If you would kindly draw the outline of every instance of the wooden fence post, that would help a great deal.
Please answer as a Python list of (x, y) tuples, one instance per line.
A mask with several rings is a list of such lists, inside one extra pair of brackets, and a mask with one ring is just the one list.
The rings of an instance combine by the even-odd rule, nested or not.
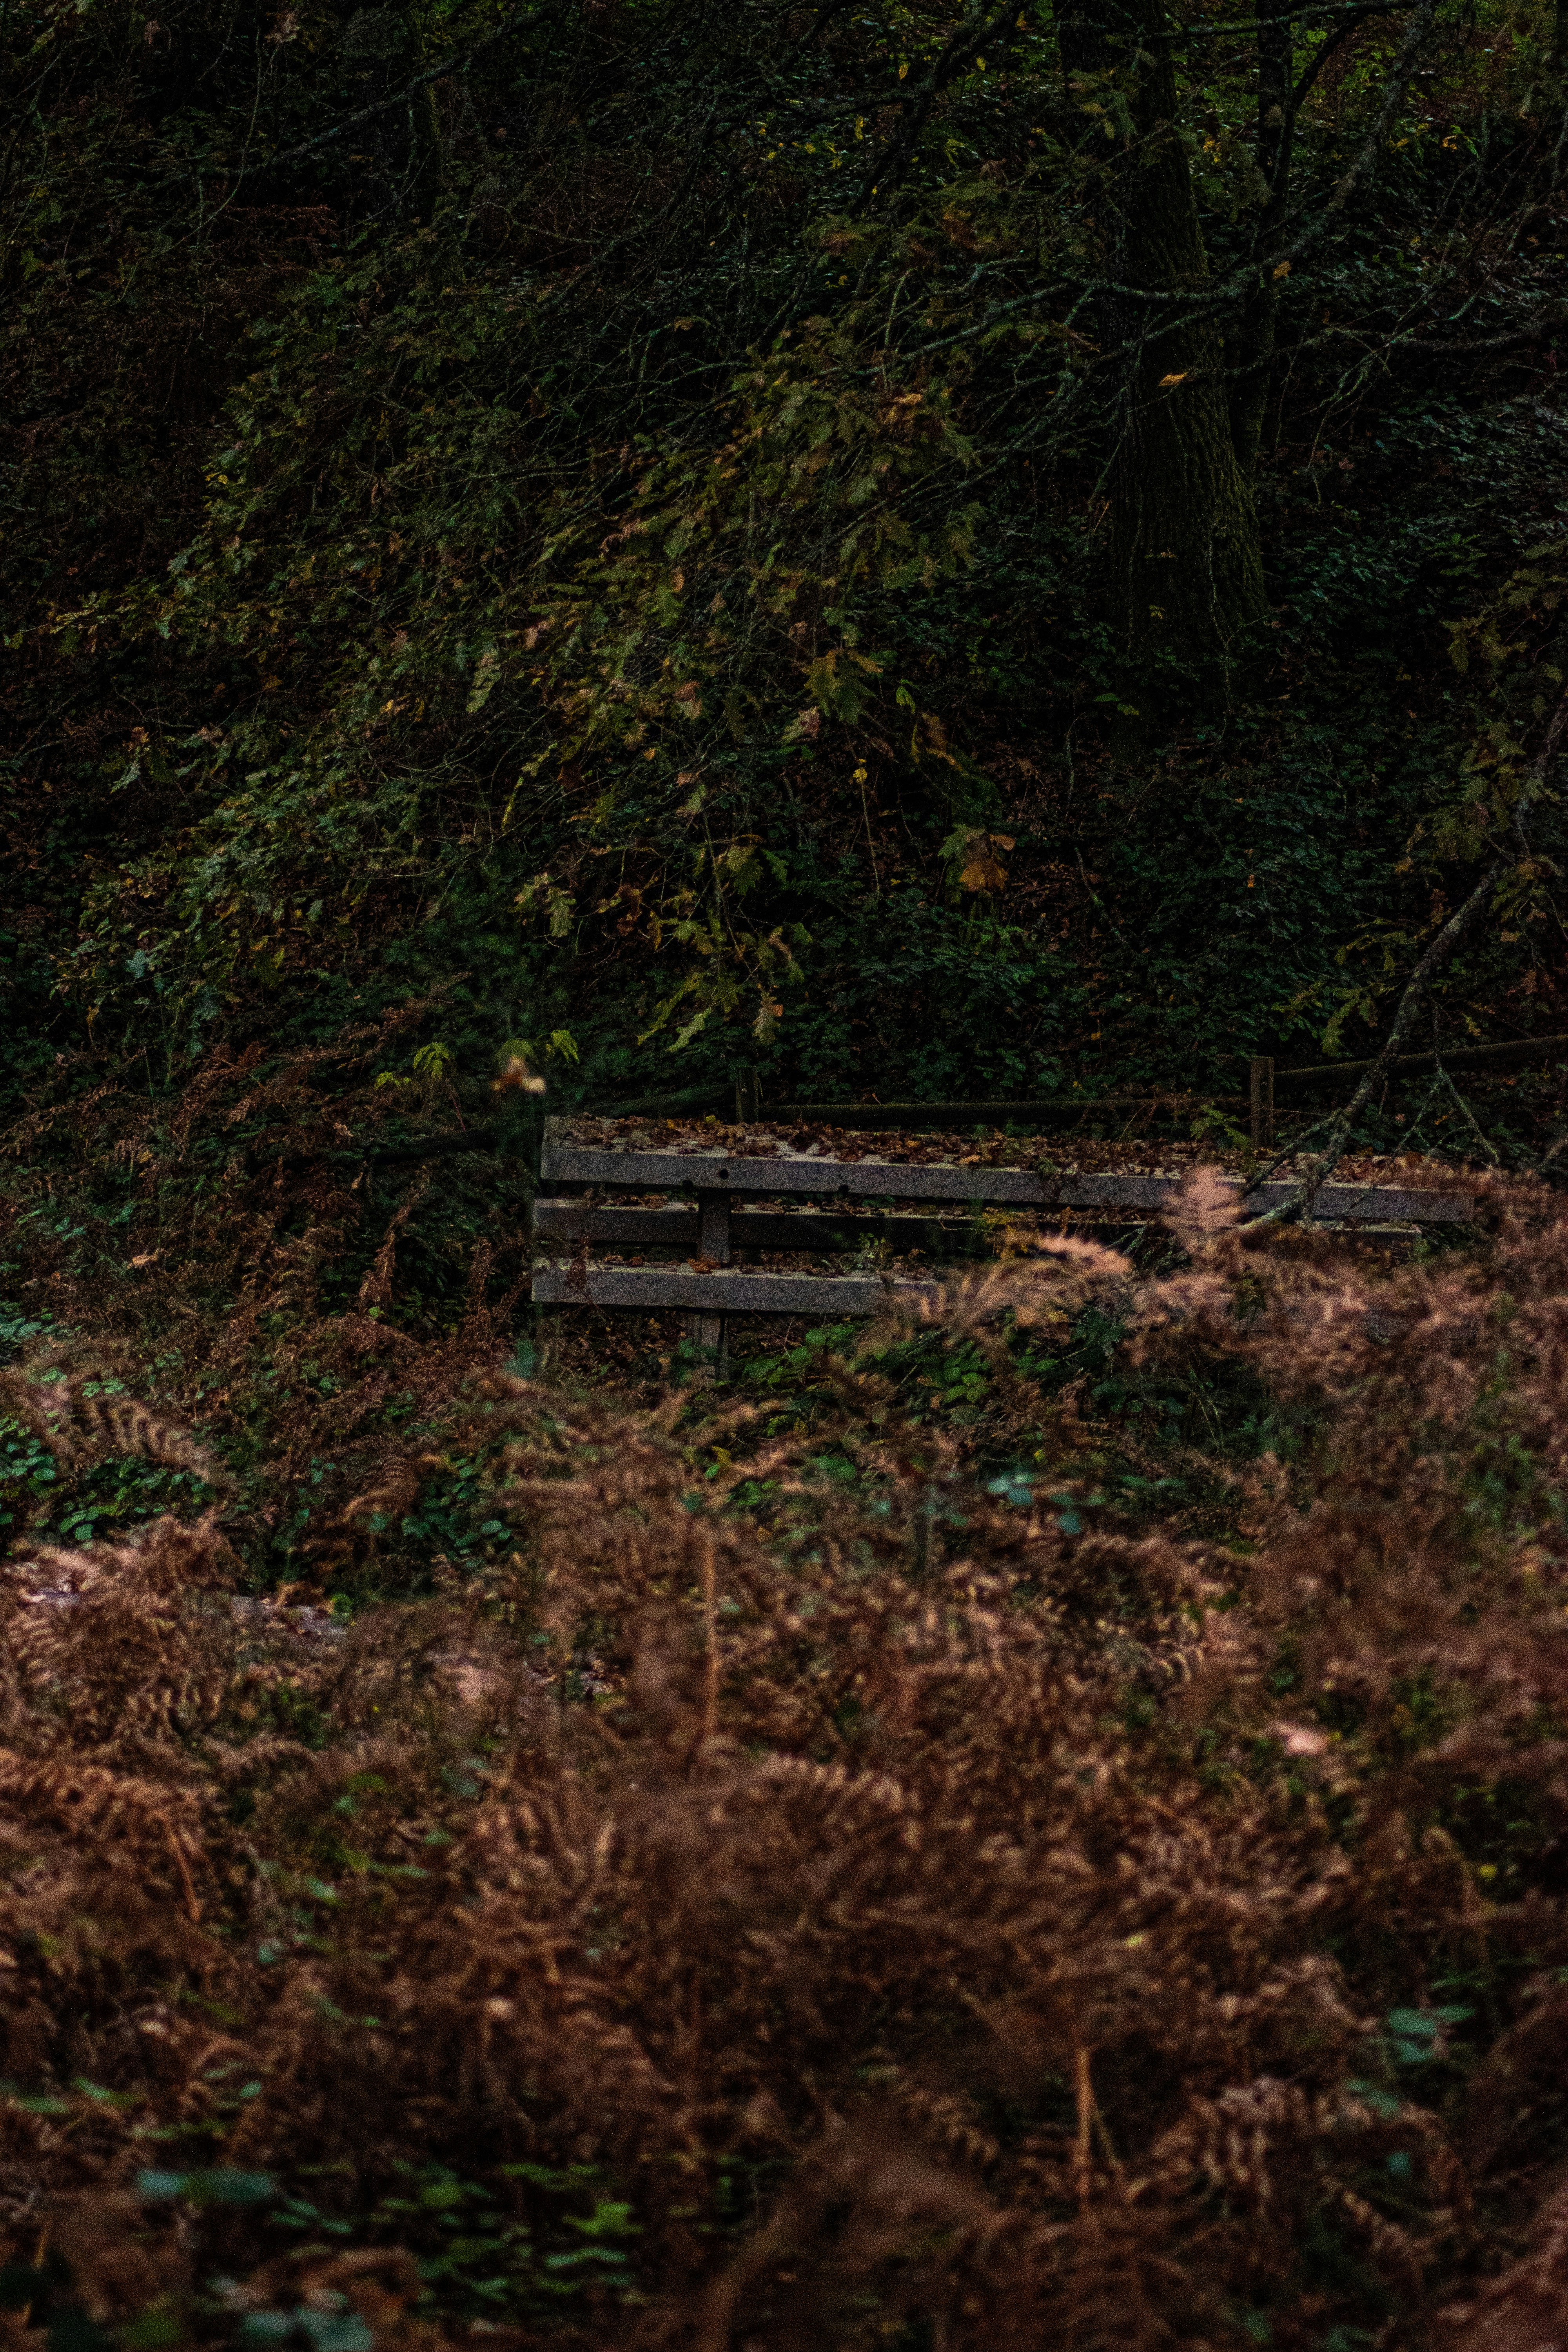
[[(731, 1262), (731, 1195), (727, 1189), (698, 1188), (699, 1217), (699, 1256), (714, 1266), (728, 1266)], [(689, 1317), (689, 1338), (695, 1345), (716, 1351), (720, 1378), (728, 1374), (728, 1343), (727, 1317), (696, 1310)]]
[(1250, 1123), (1251, 1139), (1255, 1149), (1272, 1144), (1274, 1136), (1274, 1061), (1272, 1057), (1254, 1056), (1250, 1063)]

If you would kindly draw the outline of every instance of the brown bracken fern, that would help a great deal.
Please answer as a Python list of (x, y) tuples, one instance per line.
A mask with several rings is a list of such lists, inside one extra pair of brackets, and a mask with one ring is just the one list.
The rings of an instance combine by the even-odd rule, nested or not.
[[(150, 2343), (148, 2314), (195, 2338), (319, 2341), (333, 2315), (393, 2346), (470, 2338), (719, 2352), (829, 2346), (1458, 2347), (1534, 2352), (1563, 2327), (1568, 1944), (1568, 1226), (1547, 1194), (1493, 1187), (1475, 1250), (1378, 1272), (1320, 1234), (1241, 1229), (1226, 1190), (1198, 1172), (1172, 1213), (1181, 1256), (1155, 1278), (1093, 1244), (1033, 1244), (908, 1310), (906, 1324), (994, 1344), (1005, 1318), (1047, 1331), (1095, 1306), (1147, 1375), (1228, 1364), (1300, 1433), (1289, 1452), (1186, 1457), (1178, 1499), (1132, 1517), (1096, 1488), (1092, 1396), (1066, 1414), (1036, 1392), (1037, 1467), (988, 1486), (905, 1403), (887, 1368), (897, 1324), (827, 1370), (830, 1420), (777, 1437), (740, 1404), (708, 1421), (713, 1476), (697, 1475), (678, 1397), (652, 1413), (475, 1366), (466, 1444), (483, 1451), (514, 1540), (505, 1565), (423, 1601), (366, 1612), (342, 1638), (302, 1639), (284, 1609), (244, 1597), (216, 1516), (84, 1550), (26, 1549), (5, 1570), (0, 1725), (1, 2216), (25, 2295), (5, 2324), (18, 2352), (70, 2313), (109, 2342)], [(87, 1406), (79, 1375), (16, 1390), (47, 1444), (132, 1443), (195, 1467), (180, 1433)], [(354, 1545), (418, 1488), (417, 1458), (384, 1462), (331, 1539)]]

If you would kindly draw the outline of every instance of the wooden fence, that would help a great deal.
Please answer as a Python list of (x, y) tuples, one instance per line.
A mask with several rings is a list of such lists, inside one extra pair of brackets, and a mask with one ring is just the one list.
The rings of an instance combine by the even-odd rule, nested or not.
[[(864, 1203), (910, 1201), (968, 1211), (989, 1206), (1034, 1211), (1156, 1212), (1179, 1190), (1179, 1179), (1145, 1175), (1052, 1173), (952, 1161), (908, 1163), (871, 1157), (850, 1160), (781, 1148), (753, 1153), (673, 1147), (587, 1148), (574, 1144), (553, 1120), (546, 1123), (534, 1216), (535, 1243), (568, 1250), (535, 1266), (532, 1295), (538, 1305), (687, 1310), (698, 1342), (723, 1349), (726, 1318), (736, 1314), (833, 1318), (875, 1313), (893, 1290), (928, 1286), (868, 1272), (815, 1275), (755, 1271), (732, 1264), (737, 1250), (826, 1254), (853, 1242), (881, 1241), (899, 1253), (915, 1247), (955, 1255), (972, 1226), (936, 1215), (869, 1213)], [(1360, 1224), (1466, 1223), (1474, 1212), (1470, 1194), (1383, 1184), (1329, 1184), (1318, 1197), (1320, 1221)], [(588, 1260), (593, 1244), (687, 1253), (684, 1265), (602, 1265)], [(680, 1195), (679, 1205), (605, 1204), (574, 1197), (588, 1191)], [(1285, 1204), (1293, 1187), (1283, 1181), (1260, 1185), (1247, 1196), (1254, 1213)], [(736, 1206), (737, 1200), (773, 1203), (783, 1198), (804, 1206)]]
[[(1279, 1070), (1267, 1058), (1253, 1059), (1247, 1094), (1203, 1096), (1173, 1091), (1160, 1094), (918, 1103), (803, 1102), (763, 1106), (757, 1072), (741, 1071), (732, 1080), (736, 1123), (823, 1124), (846, 1129), (966, 1129), (980, 1126), (1028, 1128), (1094, 1118), (1106, 1112), (1163, 1112), (1188, 1117), (1208, 1110), (1248, 1111), (1255, 1144), (1270, 1140), (1277, 1092), (1355, 1079), (1371, 1065), (1362, 1061)], [(347, 1163), (393, 1164), (528, 1148), (524, 1120), (482, 1125), (450, 1133), (350, 1145), (340, 1152), (285, 1152), (275, 1164), (289, 1168), (323, 1157)], [(651, 1094), (592, 1108), (595, 1117), (668, 1116), (729, 1108), (731, 1087), (718, 1080), (675, 1093)], [(1554, 1036), (1457, 1049), (1443, 1055), (1443, 1068), (1461, 1071), (1523, 1064), (1568, 1053), (1568, 1036)], [(1436, 1055), (1398, 1056), (1389, 1066), (1396, 1077), (1436, 1067)]]
[[(1247, 1114), (1253, 1143), (1260, 1146), (1272, 1140), (1277, 1097), (1281, 1091), (1302, 1092), (1359, 1079), (1373, 1065), (1369, 1059), (1279, 1069), (1271, 1056), (1250, 1060), (1247, 1093), (1201, 1095), (1181, 1090), (1092, 1097), (1078, 1092), (1065, 1097), (920, 1103), (782, 1103), (763, 1111), (755, 1072), (742, 1074), (736, 1081), (736, 1119), (834, 1125), (846, 1129), (962, 1129), (977, 1125), (1030, 1127), (1116, 1112), (1194, 1116), (1208, 1110)], [(1555, 1035), (1394, 1057), (1388, 1067), (1391, 1079), (1436, 1071), (1481, 1072), (1568, 1055), (1568, 1035)]]

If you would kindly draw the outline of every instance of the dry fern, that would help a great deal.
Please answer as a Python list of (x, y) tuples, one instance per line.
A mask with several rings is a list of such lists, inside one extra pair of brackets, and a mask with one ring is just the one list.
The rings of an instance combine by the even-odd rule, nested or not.
[[(468, 1422), (515, 1542), (482, 1578), (310, 1640), (261, 1602), (234, 1605), (235, 1565), (213, 1520), (155, 1523), (136, 1543), (28, 1553), (6, 1571), (0, 1806), (2, 2067), (35, 2104), (0, 2105), (0, 2187), (19, 2261), (58, 2225), (79, 2305), (106, 2326), (224, 2276), (230, 2329), (247, 2310), (352, 2312), (393, 2346), (461, 2337), (471, 2317), (584, 2347), (874, 2346), (1025, 2347), (1318, 2347), (1356, 2328), (1394, 2351), (1440, 2328), (1459, 2352), (1534, 2352), (1563, 2304), (1562, 1973), (1568, 1969), (1568, 1225), (1543, 1194), (1493, 1189), (1489, 1255), (1369, 1275), (1323, 1235), (1249, 1232), (1201, 1174), (1172, 1212), (1188, 1262), (1152, 1280), (1097, 1245), (1056, 1242), (892, 1312), (887, 1335), (934, 1328), (1000, 1350), (1005, 1320), (1114, 1305), (1149, 1368), (1228, 1362), (1313, 1415), (1298, 1457), (1207, 1465), (1243, 1536), (1120, 1517), (1088, 1477), (999, 1498), (868, 1357), (827, 1365), (819, 1426), (768, 1440), (743, 1406), (710, 1423), (730, 1458), (698, 1478), (676, 1399), (655, 1415), (484, 1371)], [(124, 2202), (151, 2129), (178, 2161), (272, 2173), (341, 2244), (282, 2252), (268, 2214), (193, 2208), (174, 2226)], [(432, 1466), (412, 1453), (380, 1458), (320, 1524), (355, 1559)], [(424, 2181), (508, 2231), (492, 2300), (462, 2288)], [(1475, 1858), (1514, 1808), (1535, 1825), (1506, 1884)], [(72, 1372), (49, 1422), (62, 1447), (102, 1442)], [(622, 2264), (544, 2265), (600, 2238), (626, 2207)], [(857, 1467), (854, 1488), (823, 1475), (827, 1444)], [(542, 2280), (599, 2279), (552, 2303)]]

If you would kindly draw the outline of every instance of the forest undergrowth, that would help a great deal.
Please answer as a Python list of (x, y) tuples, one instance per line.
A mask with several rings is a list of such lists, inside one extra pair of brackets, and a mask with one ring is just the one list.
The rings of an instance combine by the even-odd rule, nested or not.
[[(21, 1535), (4, 1573), (0, 1748), (3, 2293), (11, 2352), (218, 2342), (342, 2352), (481, 2337), (601, 2346), (1279, 2344), (1341, 2352), (1438, 2338), (1474, 2352), (1549, 2341), (1568, 2289), (1562, 2045), (1568, 1983), (1563, 1717), (1568, 1700), (1568, 1218), (1544, 1187), (1486, 1180), (1473, 1245), (1379, 1270), (1321, 1232), (1237, 1227), (1232, 1197), (1199, 1171), (1171, 1209), (1169, 1252), (1149, 1266), (1066, 1235), (963, 1273), (896, 1322), (817, 1354), (812, 1393), (678, 1386), (651, 1412), (590, 1383), (525, 1378), (475, 1313), (449, 1350), (440, 1449), (391, 1453), (314, 1529), (301, 1580), (351, 1594), (331, 1613), (268, 1581), (238, 1449), (135, 1399), (159, 1379), (125, 1347), (34, 1335), (6, 1378), (9, 1409), (68, 1481), (111, 1453), (197, 1487), (192, 1505), (89, 1544)], [(384, 1598), (421, 1482), (465, 1471), (485, 1497), (487, 1546), (437, 1560), (417, 1597)], [(923, 1406), (909, 1366), (972, 1352), (996, 1385), (989, 1459)], [(1092, 1328), (1108, 1378), (1064, 1377)]]
[[(171, 0), (159, 16), (29, 0), (0, 27), (0, 2352), (363, 2352), (490, 2339), (605, 2352), (1204, 2347), (1207, 2352), (1542, 2352), (1568, 2339), (1565, 1552), (1568, 1221), (1551, 1185), (1568, 1129), (1561, 755), (1568, 731), (1568, 419), (1562, 409), (1568, 11), (1531, 0), (1299, 0), (1234, 21), (1223, 1)], [(1133, 1120), (1247, 1168), (1248, 1062), (1277, 1058), (1287, 1140), (1319, 1154), (1480, 1160), (1478, 1224), (1392, 1268), (1310, 1229), (1239, 1229), (1208, 1178), (1127, 1255), (1070, 1236), (967, 1261), (904, 1323), (775, 1332), (721, 1385), (674, 1324), (543, 1326), (528, 1305), (539, 1076), (555, 1112), (921, 1103), (933, 1125), (1021, 1102), (1052, 1149)]]

